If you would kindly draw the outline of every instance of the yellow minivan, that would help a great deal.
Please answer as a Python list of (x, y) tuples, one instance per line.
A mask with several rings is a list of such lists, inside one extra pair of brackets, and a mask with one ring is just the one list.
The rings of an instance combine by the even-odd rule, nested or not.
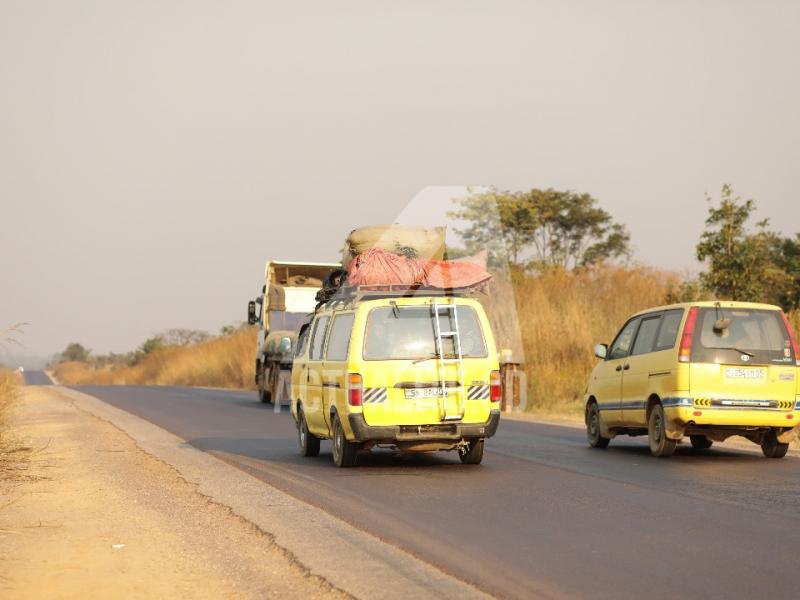
[(317, 456), (321, 439), (331, 439), (334, 464), (343, 467), (355, 465), (359, 454), (368, 452), (374, 447), (389, 447), (402, 452), (457, 450), (463, 464), (479, 464), (483, 458), (484, 440), (495, 433), (499, 424), (501, 391), (496, 348), (490, 325), (481, 305), (476, 299), (440, 294), (410, 295), (391, 286), (378, 286), (374, 289), (362, 287), (348, 298), (333, 300), (319, 307), (300, 331), (292, 371), (292, 414), (296, 422), (301, 453), (306, 456)]
[(695, 449), (705, 449), (734, 435), (740, 435), (760, 445), (767, 458), (782, 458), (786, 453), (800, 414), (800, 398), (797, 379), (800, 362), (797, 340), (786, 316), (778, 306), (737, 302), (695, 302), (650, 309), (636, 314), (625, 323), (610, 346), (603, 344), (596, 346), (595, 355), (602, 360), (593, 370), (586, 391), (585, 419), (589, 445), (604, 449), (616, 435), (648, 435), (651, 454), (664, 457), (672, 455), (678, 442), (687, 435)]

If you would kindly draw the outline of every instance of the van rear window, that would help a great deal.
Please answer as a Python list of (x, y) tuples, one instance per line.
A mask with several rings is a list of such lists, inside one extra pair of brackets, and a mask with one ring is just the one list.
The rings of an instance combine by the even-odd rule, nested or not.
[(781, 363), (794, 364), (795, 358), (793, 354), (791, 340), (780, 313), (773, 310), (700, 308), (692, 352), (692, 362), (702, 362), (766, 364)]
[[(364, 360), (416, 360), (434, 357), (436, 352), (434, 318), (430, 306), (416, 306), (379, 307), (372, 310), (368, 316), (364, 346)], [(462, 356), (466, 358), (482, 358), (488, 356), (483, 334), (476, 312), (470, 307), (459, 306), (457, 310), (458, 324), (460, 333)], [(447, 359), (457, 356), (453, 337), (442, 337), (443, 352)], [(441, 331), (451, 331), (455, 329), (455, 325), (443, 310), (439, 318)]]

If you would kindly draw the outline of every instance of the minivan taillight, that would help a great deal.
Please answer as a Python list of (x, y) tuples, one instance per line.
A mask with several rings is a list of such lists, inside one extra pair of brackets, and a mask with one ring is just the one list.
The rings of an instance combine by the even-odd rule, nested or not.
[(362, 406), (362, 389), (363, 391), (362, 375), (355, 373), (350, 373), (348, 376), (348, 403), (352, 406)]
[(691, 352), (693, 341), (693, 336), (696, 324), (698, 311), (697, 307), (691, 307), (689, 311), (684, 328), (679, 351), (679, 362), (690, 362), (691, 358)]
[(491, 372), (490, 377), (490, 402), (500, 402), (502, 397), (502, 389), (501, 376), (500, 371), (496, 370)]
[(786, 314), (781, 310), (781, 315), (786, 328), (789, 334), (795, 359), (796, 365), (800, 367), (800, 354), (798, 351), (798, 342), (796, 334)]

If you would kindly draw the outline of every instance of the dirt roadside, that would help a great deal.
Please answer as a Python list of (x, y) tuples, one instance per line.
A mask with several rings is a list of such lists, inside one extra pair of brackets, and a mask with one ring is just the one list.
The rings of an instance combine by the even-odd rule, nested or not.
[(137, 448), (132, 439), (114, 426), (83, 411), (45, 388), (27, 387), (22, 393), (10, 422), (11, 442), (18, 449), (3, 461), (0, 476), (0, 598), (79, 597), (276, 597), (337, 598), (346, 596), (293, 561), (260, 530), (225, 507), (211, 502), (167, 465)]

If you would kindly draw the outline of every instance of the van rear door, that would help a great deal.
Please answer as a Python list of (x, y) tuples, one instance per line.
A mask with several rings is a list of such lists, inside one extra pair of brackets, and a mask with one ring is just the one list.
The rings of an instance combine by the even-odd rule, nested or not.
[(697, 320), (692, 343), (691, 357), (690, 388), (696, 404), (732, 408), (755, 408), (789, 410), (794, 409), (796, 388), (796, 360), (790, 334), (779, 310), (707, 307), (697, 309)]
[[(443, 378), (436, 350), (434, 314), (430, 304), (397, 304), (372, 308), (367, 316), (363, 351), (364, 369), (363, 414), (369, 425), (416, 425), (441, 423), (443, 415), (460, 414), (460, 405), (465, 407), (464, 422), (486, 422), (490, 412), (489, 388), (491, 371), (488, 348), (479, 316), (473, 307), (459, 305), (457, 309), (463, 360), (464, 379), (462, 388), (453, 338), (442, 338), (445, 362)], [(442, 327), (448, 327), (449, 318), (442, 313), (439, 320)], [(442, 390), (442, 378), (446, 389)]]

